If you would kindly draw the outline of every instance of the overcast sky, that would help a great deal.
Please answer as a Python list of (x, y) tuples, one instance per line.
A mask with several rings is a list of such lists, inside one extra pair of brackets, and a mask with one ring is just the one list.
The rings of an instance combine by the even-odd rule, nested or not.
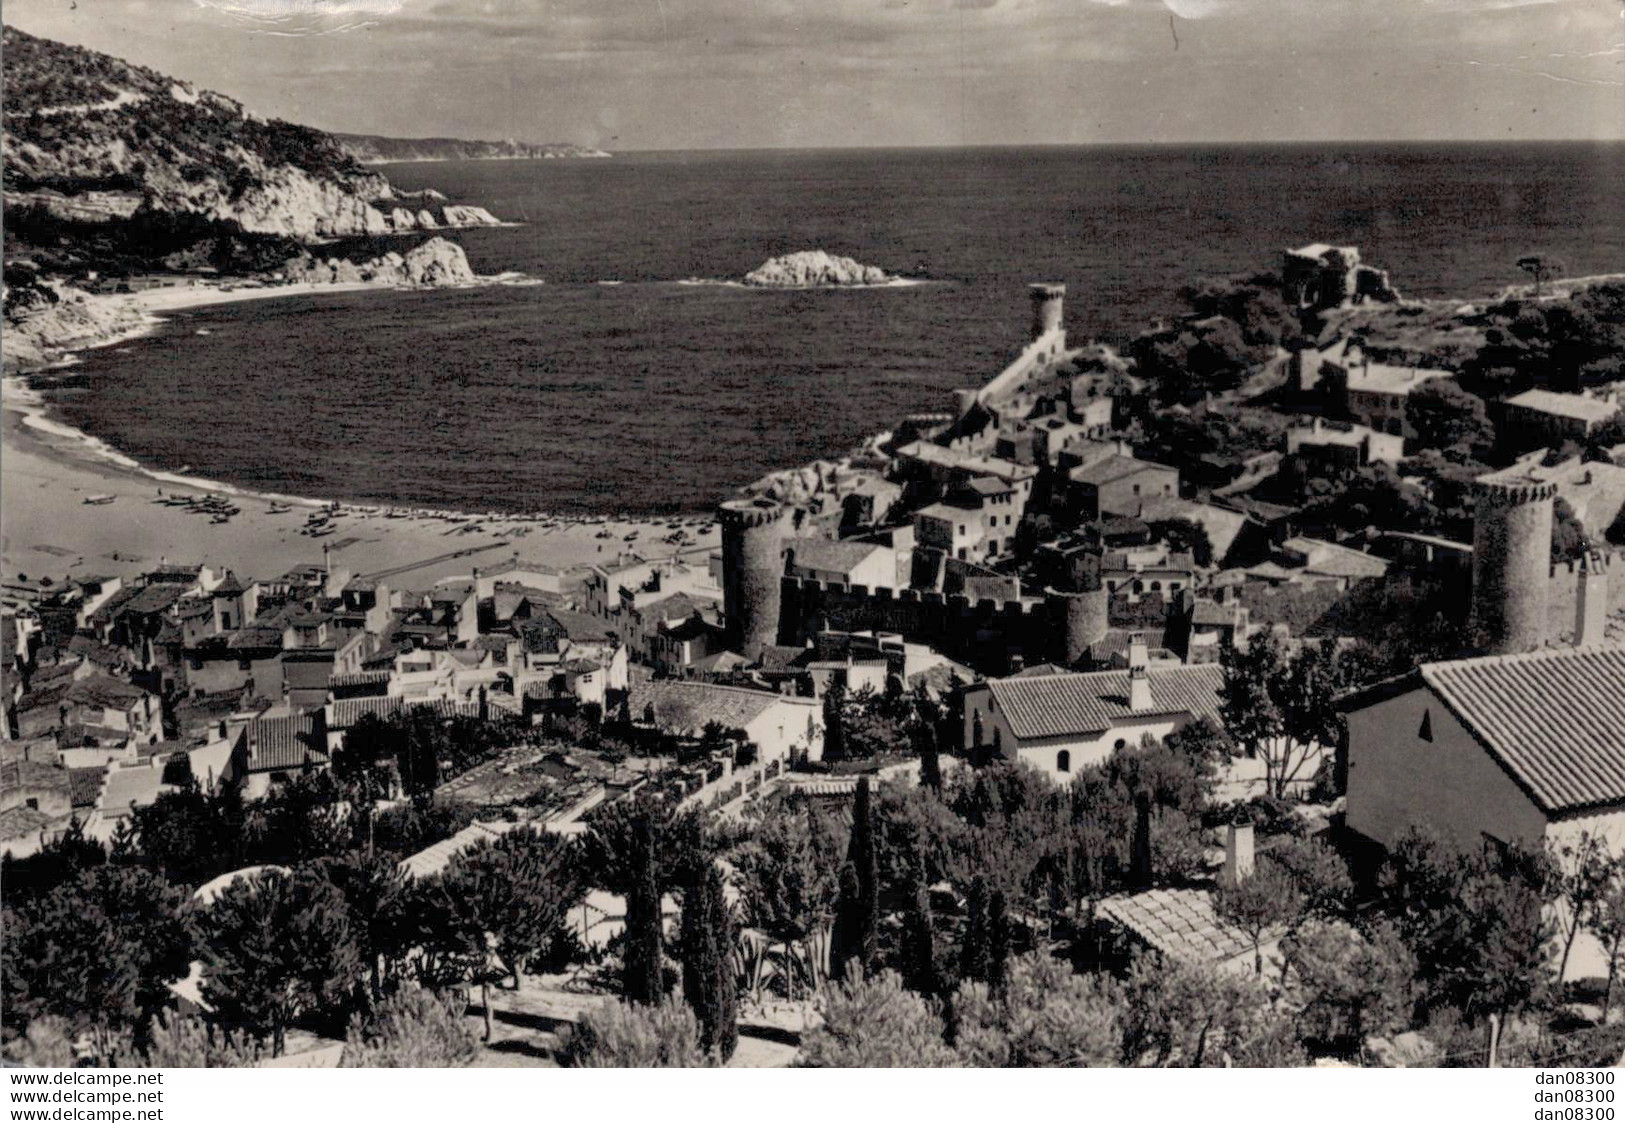
[(664, 148), (1304, 140), (1625, 138), (1625, 4), (1620, 0), (76, 0), (6, 0), (5, 21), (33, 33), (102, 50), (239, 98), (254, 112), (339, 131), (578, 142), (620, 149)]

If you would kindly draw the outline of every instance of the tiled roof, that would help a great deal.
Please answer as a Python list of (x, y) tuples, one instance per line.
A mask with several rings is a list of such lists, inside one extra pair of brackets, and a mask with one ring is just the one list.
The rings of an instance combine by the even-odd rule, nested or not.
[(1545, 811), (1553, 812), (1625, 802), (1625, 646), (1607, 645), (1423, 664), (1422, 677)]
[(248, 734), (251, 751), (248, 767), (251, 772), (281, 771), (302, 768), (306, 762), (321, 764), (327, 761), (325, 741), (319, 738), (315, 715), (308, 713), (283, 717), (259, 718), (251, 723)]
[(1193, 666), (1152, 667), (1148, 670), (1153, 704), (1150, 710), (1137, 713), (1129, 708), (1129, 672), (1125, 670), (992, 680), (987, 685), (1017, 738), (1027, 739), (1101, 733), (1115, 725), (1155, 715), (1186, 713), (1210, 717), (1217, 713), (1224, 672), (1217, 663)]
[(107, 772), (105, 768), (88, 767), (68, 770), (69, 789), (71, 806), (75, 808), (94, 807), (99, 800)]
[(399, 867), (401, 871), (413, 877), (422, 878), (436, 875), (442, 872), (457, 854), (484, 839), (495, 840), (519, 824), (502, 822), (481, 823), (476, 822), (453, 835), (401, 861)]
[(331, 703), (332, 716), (329, 725), (330, 729), (349, 729), (365, 714), (374, 714), (381, 718), (420, 707), (431, 708), (444, 719), (459, 716), (478, 717), (478, 703), (460, 703), (444, 700), (413, 699), (397, 697), (363, 697), (338, 700)]
[(1619, 405), (1609, 401), (1544, 390), (1533, 389), (1506, 400), (1506, 405), (1598, 424), (1609, 420), (1620, 412)]
[(126, 613), (150, 614), (166, 611), (185, 596), (186, 590), (184, 586), (173, 584), (157, 584), (143, 587), (130, 599), (119, 606), (118, 610), (119, 614)]
[(883, 548), (877, 544), (847, 541), (798, 540), (791, 544), (794, 565), (800, 568), (849, 574)]
[(1211, 964), (1223, 962), (1253, 952), (1252, 942), (1246, 934), (1219, 921), (1213, 908), (1211, 891), (1205, 889), (1184, 888), (1180, 889), (1157, 889), (1105, 898), (1098, 906), (1099, 914), (1129, 930), (1151, 947), (1173, 959), (1186, 963)]
[(69, 773), (60, 767), (40, 761), (20, 760), (0, 766), (0, 791), (8, 792), (50, 790), (68, 790), (70, 786)]
[(1160, 464), (1120, 455), (1116, 455), (1106, 459), (1081, 466), (1072, 470), (1069, 475), (1074, 482), (1099, 486), (1145, 472), (1177, 473), (1177, 469)]
[(742, 729), (776, 704), (802, 704), (814, 713), (819, 704), (810, 699), (801, 699), (747, 688), (671, 680), (633, 681), (630, 688), (629, 708), (634, 717), (641, 718), (647, 706), (653, 705), (658, 726), (670, 732), (681, 734), (698, 734), (712, 721), (728, 729)]
[(1181, 518), (1188, 519), (1201, 525), (1208, 535), (1212, 546), (1215, 560), (1221, 562), (1229, 555), (1237, 537), (1248, 520), (1245, 515), (1208, 504), (1204, 504), (1172, 496), (1159, 496), (1147, 499), (1141, 506), (1140, 516), (1143, 520), (1152, 521)]
[(0, 841), (7, 841), (25, 838), (35, 835), (53, 822), (52, 817), (36, 809), (23, 805), (0, 811)]

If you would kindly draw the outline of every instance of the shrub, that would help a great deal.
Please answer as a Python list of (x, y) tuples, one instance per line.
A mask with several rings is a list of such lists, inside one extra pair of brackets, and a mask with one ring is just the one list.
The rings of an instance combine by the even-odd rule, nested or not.
[(563, 1067), (590, 1068), (668, 1068), (707, 1067), (708, 1061), (700, 1047), (698, 1022), (690, 1008), (668, 1000), (655, 1005), (609, 1004), (584, 1015), (557, 1056)]
[(367, 1016), (352, 1016), (340, 1068), (447, 1068), (467, 1066), (479, 1049), (475, 1035), (467, 1028), (463, 1016), (464, 1002), (418, 987), (406, 987), (389, 996)]

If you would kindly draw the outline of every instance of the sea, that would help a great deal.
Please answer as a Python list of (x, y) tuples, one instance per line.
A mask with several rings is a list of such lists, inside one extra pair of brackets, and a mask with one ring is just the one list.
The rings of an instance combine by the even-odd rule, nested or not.
[[(91, 353), (45, 391), (61, 418), (148, 466), (268, 492), (361, 503), (569, 515), (700, 512), (766, 472), (840, 454), (909, 413), (947, 409), (951, 389), (986, 382), (1027, 338), (1029, 281), (1066, 283), (1065, 325), (1074, 340), (1124, 341), (1157, 317), (1179, 312), (1182, 285), (1276, 268), (1283, 248), (1315, 241), (1354, 245), (1407, 295), (1477, 299), (1526, 279), (1514, 262), (1529, 251), (1557, 255), (1571, 276), (1625, 270), (1625, 144), (1338, 145), (629, 153), (609, 159), (400, 164), (380, 169), (401, 189), (433, 188), (518, 225), (455, 232), (479, 274), (522, 273), (542, 284), (336, 294), (217, 306), (175, 315), (155, 335)], [(768, 291), (723, 284), (774, 255), (821, 248), (922, 283), (856, 290)]]

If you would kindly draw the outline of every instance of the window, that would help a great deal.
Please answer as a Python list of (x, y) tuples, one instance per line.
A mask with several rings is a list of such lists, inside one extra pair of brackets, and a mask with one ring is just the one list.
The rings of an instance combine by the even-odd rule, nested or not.
[(1114, 750), (1121, 751), (1125, 749), (1126, 745), (1126, 739), (1120, 738), (1114, 742)]
[(1152, 581), (1149, 588), (1154, 592), (1161, 592), (1161, 581)]
[(1057, 753), (1056, 762), (1056, 768), (1058, 772), (1066, 773), (1070, 771), (1070, 754), (1068, 750), (1062, 750)]

